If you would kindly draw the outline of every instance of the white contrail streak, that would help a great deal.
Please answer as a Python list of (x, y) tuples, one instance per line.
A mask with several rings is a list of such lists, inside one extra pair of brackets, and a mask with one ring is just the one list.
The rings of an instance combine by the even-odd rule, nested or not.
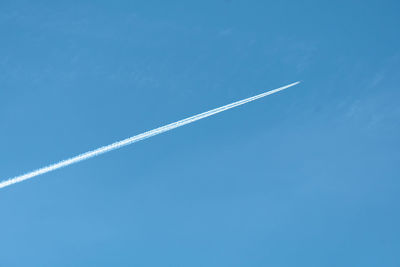
[(255, 100), (275, 93), (298, 84), (301, 82), (296, 82), (252, 97), (251, 97), (217, 108), (211, 110), (173, 123), (133, 136), (117, 142), (96, 149), (59, 162), (36, 170), (28, 173), (5, 180), (0, 183), (0, 189), (32, 178), (67, 166), (102, 154), (142, 140), (179, 127), (213, 115), (221, 112), (244, 104)]

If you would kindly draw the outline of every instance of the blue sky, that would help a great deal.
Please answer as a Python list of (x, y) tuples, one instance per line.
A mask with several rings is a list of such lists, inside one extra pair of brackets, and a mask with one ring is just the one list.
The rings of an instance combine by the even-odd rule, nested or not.
[(398, 210), (400, 198), (400, 90), (400, 38), (398, 33), (400, 4), (396, 1), (263, 1), (216, 0), (210, 1), (34, 1), (0, 1), (0, 178), (5, 179), (144, 131), (299, 80), (304, 82), (291, 89), (122, 149), (4, 189), (0, 193), (0, 266), (374, 266), (398, 266), (400, 262), (400, 216)]

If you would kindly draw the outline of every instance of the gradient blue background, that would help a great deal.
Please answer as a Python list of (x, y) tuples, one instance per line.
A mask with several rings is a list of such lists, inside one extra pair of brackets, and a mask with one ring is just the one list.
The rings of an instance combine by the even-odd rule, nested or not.
[(400, 36), (399, 1), (167, 1), (3, 1), (0, 5), (0, 178), (5, 179), (144, 131), (299, 80), (304, 82), (289, 90), (113, 152), (1, 190), (0, 197), (0, 266), (336, 266), (400, 266), (400, 102)]

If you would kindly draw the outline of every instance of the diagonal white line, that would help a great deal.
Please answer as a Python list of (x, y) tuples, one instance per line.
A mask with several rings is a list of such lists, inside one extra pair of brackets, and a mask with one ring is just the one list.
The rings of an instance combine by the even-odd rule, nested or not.
[(244, 104), (255, 100), (275, 93), (296, 85), (301, 82), (296, 82), (285, 86), (251, 97), (202, 113), (152, 130), (142, 133), (108, 145), (92, 150), (76, 156), (42, 168), (0, 182), (0, 189), (32, 178), (70, 165), (99, 155), (122, 147), (165, 132), (182, 126), (227, 110)]

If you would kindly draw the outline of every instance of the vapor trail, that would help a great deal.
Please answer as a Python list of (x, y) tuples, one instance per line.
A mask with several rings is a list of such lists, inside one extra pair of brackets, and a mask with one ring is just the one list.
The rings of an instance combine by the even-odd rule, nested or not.
[(142, 140), (179, 127), (213, 115), (221, 112), (244, 104), (255, 100), (275, 93), (296, 85), (301, 82), (296, 82), (252, 97), (251, 97), (208, 111), (158, 128), (142, 133), (108, 145), (87, 152), (51, 165), (38, 169), (28, 173), (5, 180), (0, 183), (0, 189), (11, 185), (55, 170), (99, 155)]

